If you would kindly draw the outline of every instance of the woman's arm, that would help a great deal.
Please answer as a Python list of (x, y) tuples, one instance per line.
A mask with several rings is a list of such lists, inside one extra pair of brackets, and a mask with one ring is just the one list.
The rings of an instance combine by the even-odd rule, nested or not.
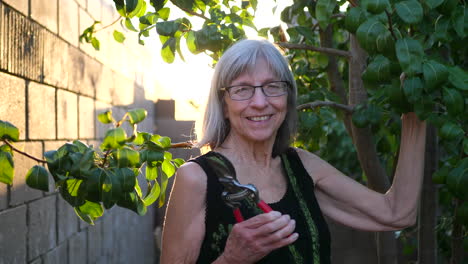
[(324, 214), (338, 222), (355, 228), (372, 231), (380, 231), (400, 229), (413, 224), (416, 219), (418, 202), (423, 176), (426, 124), (418, 120), (414, 112), (402, 116), (402, 135), (398, 162), (393, 182), (391, 187), (385, 195), (371, 190), (347, 177), (330, 165), (316, 156), (300, 149), (298, 152), (306, 169), (313, 178), (315, 183), (315, 194)]
[(205, 215), (206, 175), (200, 166), (197, 164), (190, 162), (183, 165), (178, 169), (173, 188), (170, 197), (165, 217), (162, 239), (162, 250), (160, 263), (163, 264), (195, 263), (199, 255), (199, 251), (204, 238), (205, 228)]

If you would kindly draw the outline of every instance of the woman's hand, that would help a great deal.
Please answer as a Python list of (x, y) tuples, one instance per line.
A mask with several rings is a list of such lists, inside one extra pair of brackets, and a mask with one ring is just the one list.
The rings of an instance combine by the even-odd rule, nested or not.
[(240, 223), (235, 224), (227, 240), (224, 252), (218, 260), (224, 263), (252, 263), (256, 262), (274, 250), (290, 244), (297, 240), (298, 234), (293, 232), (295, 228), (295, 220), (291, 219), (289, 215), (283, 215), (276, 211), (258, 215)]

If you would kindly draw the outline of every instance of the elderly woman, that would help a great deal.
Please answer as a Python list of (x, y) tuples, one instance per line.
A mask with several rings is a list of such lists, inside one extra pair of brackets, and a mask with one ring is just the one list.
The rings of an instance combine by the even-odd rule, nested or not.
[[(200, 144), (209, 146), (211, 151), (181, 166), (178, 171), (168, 206), (163, 234), (161, 263), (330, 263), (330, 236), (323, 215), (352, 228), (373, 231), (399, 230), (415, 223), (422, 177), (425, 140), (425, 124), (419, 121), (413, 113), (403, 114), (400, 155), (392, 186), (386, 194), (377, 193), (348, 178), (326, 162), (313, 154), (304, 150), (289, 147), (296, 127), (296, 84), (287, 62), (277, 48), (267, 41), (255, 40), (242, 40), (226, 51), (216, 66), (205, 116)], [(262, 198), (274, 211), (256, 215), (237, 224), (232, 211), (221, 199), (223, 188), (215, 171), (211, 169), (206, 156), (214, 153), (223, 157), (236, 170), (238, 181), (242, 184), (250, 183), (256, 186)]]

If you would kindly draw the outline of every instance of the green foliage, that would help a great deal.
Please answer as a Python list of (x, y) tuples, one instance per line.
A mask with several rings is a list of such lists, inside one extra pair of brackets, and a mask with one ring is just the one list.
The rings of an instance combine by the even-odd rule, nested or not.
[[(113, 123), (115, 127), (108, 130), (100, 147), (104, 152), (99, 151), (78, 140), (65, 144), (56, 150), (48, 151), (44, 155), (48, 170), (42, 166), (37, 165), (30, 169), (26, 176), (26, 182), (29, 187), (49, 192), (49, 173), (51, 174), (62, 198), (70, 204), (80, 218), (90, 224), (103, 215), (105, 209), (109, 209), (116, 205), (129, 209), (141, 215), (146, 214), (146, 207), (158, 201), (159, 207), (163, 205), (166, 199), (165, 195), (168, 179), (174, 175), (175, 171), (184, 161), (179, 158), (173, 159), (172, 155), (168, 150), (172, 147), (170, 138), (137, 131), (137, 124), (141, 122), (146, 118), (147, 112), (143, 109), (134, 109), (127, 112), (121, 120), (116, 122), (112, 115), (112, 111), (108, 111), (98, 115), (98, 120), (106, 124)], [(12, 150), (8, 145), (2, 145), (0, 149), (0, 181), (7, 184), (12, 184), (14, 169)], [(14, 126), (4, 121), (0, 121), (6, 127), (2, 131), (5, 140), (16, 139)], [(148, 187), (145, 194), (141, 190), (138, 177), (146, 166), (146, 180)], [(128, 137), (122, 126), (125, 122), (133, 128), (134, 134)], [(161, 170), (162, 177), (158, 178), (157, 170)]]

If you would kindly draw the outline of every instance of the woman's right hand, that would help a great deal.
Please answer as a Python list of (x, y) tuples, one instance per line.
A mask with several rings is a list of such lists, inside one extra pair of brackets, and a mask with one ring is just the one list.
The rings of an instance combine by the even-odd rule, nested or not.
[(293, 232), (295, 228), (295, 220), (291, 219), (289, 215), (283, 215), (277, 211), (273, 211), (268, 213), (258, 215), (247, 220), (234, 225), (227, 239), (225, 250), (218, 260), (224, 263), (255, 263), (274, 250), (290, 244), (297, 240), (298, 234)]

